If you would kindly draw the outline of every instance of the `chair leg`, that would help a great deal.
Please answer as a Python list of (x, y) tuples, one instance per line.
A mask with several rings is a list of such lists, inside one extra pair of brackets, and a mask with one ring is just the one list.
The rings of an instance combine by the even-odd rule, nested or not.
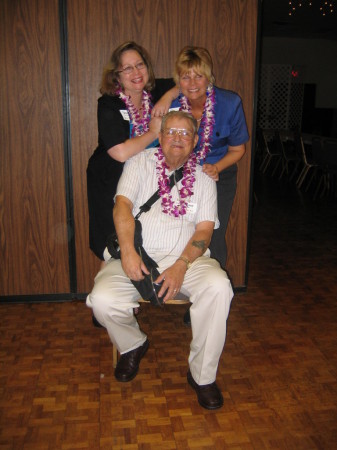
[(278, 161), (276, 163), (271, 175), (274, 176), (274, 175), (276, 172), (276, 171), (278, 168), (281, 161), (279, 158)]
[(114, 344), (113, 346), (113, 350), (112, 348), (113, 354), (113, 368), (117, 368), (116, 367), (118, 360), (118, 353), (117, 348)]
[(331, 188), (331, 180), (330, 173), (327, 173), (325, 177), (325, 183), (327, 194), (329, 195)]
[(259, 170), (262, 171), (263, 171), (264, 165), (265, 165), (267, 160), (268, 160), (268, 154), (266, 154), (263, 158), (261, 163), (259, 167)]
[(296, 161), (294, 165), (294, 168), (290, 177), (289, 180), (290, 182), (293, 179), (297, 172), (299, 164), (299, 161)]
[(268, 154), (264, 162), (261, 166), (261, 169), (262, 173), (265, 173), (270, 163), (271, 159), (271, 158)]
[(316, 200), (318, 194), (323, 181), (323, 188), (320, 198), (321, 198), (325, 191), (325, 175), (322, 175), (317, 187), (314, 194), (313, 200)]
[(283, 176), (284, 172), (288, 173), (288, 164), (287, 162), (283, 162), (282, 166), (282, 170), (279, 176), (279, 179), (280, 181)]
[(310, 168), (311, 167), (305, 166), (304, 166), (301, 172), (296, 181), (297, 188), (300, 188), (303, 183)]
[(313, 167), (314, 170), (313, 170), (310, 178), (306, 187), (305, 191), (307, 192), (312, 182), (316, 175), (317, 171), (316, 167)]

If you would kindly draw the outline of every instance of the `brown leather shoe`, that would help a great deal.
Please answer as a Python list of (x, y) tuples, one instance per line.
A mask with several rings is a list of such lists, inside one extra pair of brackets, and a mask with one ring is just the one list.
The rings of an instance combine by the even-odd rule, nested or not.
[(116, 379), (121, 382), (126, 382), (130, 381), (137, 375), (139, 367), (140, 362), (143, 357), (148, 349), (149, 345), (148, 338), (142, 346), (121, 355), (117, 364), (115, 370), (114, 374)]
[(203, 407), (210, 410), (221, 408), (223, 405), (223, 397), (218, 387), (215, 382), (205, 385), (198, 385), (194, 380), (191, 374), (190, 369), (187, 374), (187, 378), (188, 382), (192, 388), (196, 391), (198, 399), (199, 404)]

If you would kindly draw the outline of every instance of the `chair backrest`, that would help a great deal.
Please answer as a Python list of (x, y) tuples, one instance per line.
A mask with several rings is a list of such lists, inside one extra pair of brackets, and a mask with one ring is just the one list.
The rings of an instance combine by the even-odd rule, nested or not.
[(297, 139), (299, 131), (291, 129), (285, 129), (281, 130), (278, 130), (276, 134), (279, 147), (285, 159), (299, 160), (303, 160), (302, 150), (298, 144)]
[(262, 129), (261, 131), (261, 135), (263, 143), (265, 147), (266, 152), (270, 154), (271, 155), (282, 155), (282, 151), (279, 145), (278, 146), (277, 130), (273, 129)]
[(304, 144), (302, 136), (300, 130), (299, 131), (298, 129), (294, 131), (294, 141), (296, 149), (297, 154), (301, 156), (301, 158), (306, 165), (308, 164), (308, 160)]
[(284, 156), (285, 156), (285, 150), (281, 136), (281, 132), (278, 130), (276, 130), (275, 133), (276, 148), (278, 149), (278, 152)]
[(267, 153), (268, 151), (268, 147), (265, 134), (261, 128), (258, 128), (257, 133), (257, 140), (260, 152), (263, 153)]

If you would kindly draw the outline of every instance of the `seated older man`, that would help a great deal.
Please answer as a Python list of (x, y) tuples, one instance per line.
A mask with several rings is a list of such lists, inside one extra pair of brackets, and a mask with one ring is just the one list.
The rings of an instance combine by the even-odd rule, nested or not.
[[(196, 120), (189, 114), (181, 111), (172, 111), (163, 118), (159, 139), (161, 147), (144, 151), (127, 161), (118, 185), (113, 216), (119, 243), (121, 259), (110, 259), (102, 270), (96, 275), (94, 288), (87, 298), (87, 305), (91, 307), (97, 320), (106, 328), (111, 340), (117, 347), (121, 355), (115, 370), (115, 376), (118, 381), (125, 382), (132, 380), (138, 373), (140, 362), (150, 345), (147, 337), (139, 327), (132, 309), (138, 306), (139, 293), (130, 280), (142, 280), (149, 271), (134, 246), (135, 216), (139, 211), (139, 207), (159, 188), (160, 198), (149, 211), (141, 215), (143, 246), (148, 255), (157, 263), (160, 275), (154, 282), (163, 283), (158, 294), (166, 300), (175, 296), (178, 291), (188, 295), (192, 304), (191, 309), (192, 338), (188, 363), (187, 381), (196, 392), (200, 405), (208, 409), (217, 409), (223, 405), (223, 397), (215, 382), (218, 364), (226, 339), (226, 323), (233, 294), (232, 287), (225, 271), (221, 269), (218, 262), (211, 258), (208, 248), (214, 227), (218, 227), (216, 190), (215, 181), (205, 174), (197, 163), (193, 150), (198, 140)], [(169, 174), (183, 165), (183, 178), (169, 190)]]

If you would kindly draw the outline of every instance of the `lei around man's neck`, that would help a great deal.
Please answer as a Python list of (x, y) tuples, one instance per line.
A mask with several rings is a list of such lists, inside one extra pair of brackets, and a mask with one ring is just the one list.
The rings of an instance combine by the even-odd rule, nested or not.
[(193, 189), (195, 181), (195, 175), (197, 162), (197, 158), (194, 152), (191, 153), (188, 159), (183, 166), (183, 176), (181, 182), (181, 187), (178, 191), (179, 197), (179, 201), (175, 202), (173, 200), (171, 192), (169, 178), (168, 176), (169, 168), (165, 160), (161, 147), (158, 147), (157, 151), (154, 153), (156, 157), (156, 171), (158, 179), (158, 184), (159, 194), (161, 198), (161, 204), (163, 213), (176, 217), (185, 215), (187, 211), (188, 200), (193, 194)]

